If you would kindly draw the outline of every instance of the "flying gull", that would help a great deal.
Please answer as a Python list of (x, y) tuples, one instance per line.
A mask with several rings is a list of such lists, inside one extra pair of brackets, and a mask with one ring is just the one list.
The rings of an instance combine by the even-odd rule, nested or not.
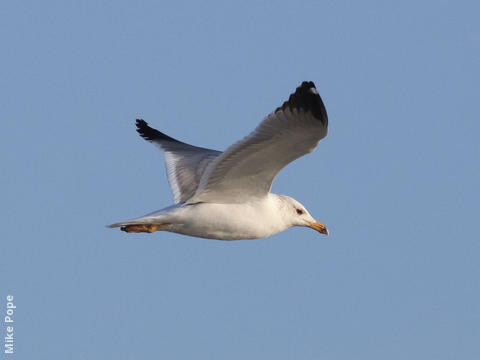
[(255, 239), (269, 236), (295, 226), (307, 226), (327, 235), (328, 231), (324, 225), (314, 219), (302, 204), (288, 196), (270, 193), (272, 182), (279, 171), (289, 163), (313, 150), (321, 139), (327, 135), (328, 119), (325, 107), (313, 82), (303, 82), (283, 105), (267, 116), (251, 134), (232, 145), (223, 152), (190, 145), (174, 139), (151, 127), (143, 120), (137, 119), (136, 124), (138, 134), (164, 151), (168, 178), (174, 197), (174, 204), (163, 209), (132, 220), (108, 225), (112, 228), (119, 227), (126, 232), (145, 232), (150, 233), (160, 230), (173, 232), (196, 237), (225, 240)]

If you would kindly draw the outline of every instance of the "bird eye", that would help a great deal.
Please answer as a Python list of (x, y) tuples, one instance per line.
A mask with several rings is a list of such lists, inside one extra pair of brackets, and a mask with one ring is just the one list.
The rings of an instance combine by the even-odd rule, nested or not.
[(299, 209), (296, 209), (296, 213), (299, 215), (302, 215), (303, 214), (303, 210)]

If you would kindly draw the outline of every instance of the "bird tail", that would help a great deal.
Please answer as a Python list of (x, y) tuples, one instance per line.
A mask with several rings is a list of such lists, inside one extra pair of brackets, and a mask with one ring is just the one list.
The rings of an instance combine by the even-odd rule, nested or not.
[[(176, 204), (165, 208), (148, 214), (138, 218), (126, 221), (114, 223), (110, 225), (107, 225), (107, 228), (115, 228), (120, 227), (122, 231), (132, 232), (134, 231), (128, 231), (128, 229), (146, 229), (150, 230), (157, 227), (157, 230), (161, 230), (167, 225), (171, 224), (173, 219), (171, 213), (171, 212), (182, 205)], [(153, 232), (151, 231), (145, 231), (148, 232)]]
[(133, 220), (131, 221), (120, 222), (112, 224), (105, 226), (108, 228), (115, 228), (130, 225), (139, 224)]
[(162, 223), (159, 218), (145, 217), (135, 219), (131, 220), (112, 224), (105, 226), (108, 228), (114, 228), (132, 225), (149, 225)]
[(116, 223), (106, 226), (109, 228), (115, 228), (120, 227), (120, 230), (124, 231), (129, 233), (134, 232), (136, 233), (141, 232), (151, 233), (159, 230), (163, 230), (166, 226), (170, 224), (166, 223), (159, 223), (157, 218), (155, 222), (153, 218), (146, 218), (142, 219), (139, 219), (128, 221)]

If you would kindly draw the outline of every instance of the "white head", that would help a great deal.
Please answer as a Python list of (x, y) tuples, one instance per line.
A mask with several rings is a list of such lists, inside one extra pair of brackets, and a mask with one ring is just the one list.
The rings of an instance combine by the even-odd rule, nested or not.
[(278, 195), (279, 199), (281, 200), (282, 214), (285, 218), (284, 219), (285, 221), (290, 222), (291, 226), (306, 226), (316, 230), (323, 234), (328, 235), (328, 229), (322, 224), (314, 219), (302, 204), (296, 200), (290, 197), (283, 195)]

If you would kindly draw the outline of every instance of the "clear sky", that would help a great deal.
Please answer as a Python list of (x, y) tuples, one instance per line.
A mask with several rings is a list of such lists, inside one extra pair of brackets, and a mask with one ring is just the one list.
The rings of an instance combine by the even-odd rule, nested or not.
[[(0, 6), (0, 82), (1, 221), (0, 308), (3, 320), (8, 293), (14, 296), (15, 355), (5, 359), (437, 359), (480, 359), (480, 258), (479, 213), (480, 156), (479, 133), (480, 33), (478, 1), (312, 1), (267, 2), (184, 1), (4, 1)], [(225, 242), (187, 237), (169, 233), (129, 234), (103, 227), (113, 222), (139, 216), (172, 203), (161, 152), (138, 136), (133, 123), (138, 116), (169, 135), (192, 144), (222, 150), (251, 131), (271, 111), (281, 104), (302, 80), (314, 80), (329, 113), (329, 134), (315, 151), (285, 168), (276, 179), (272, 191), (297, 198), (332, 232), (328, 238), (306, 228), (294, 228), (262, 240)], [(5, 336), (6, 327), (2, 320), (0, 339)]]

